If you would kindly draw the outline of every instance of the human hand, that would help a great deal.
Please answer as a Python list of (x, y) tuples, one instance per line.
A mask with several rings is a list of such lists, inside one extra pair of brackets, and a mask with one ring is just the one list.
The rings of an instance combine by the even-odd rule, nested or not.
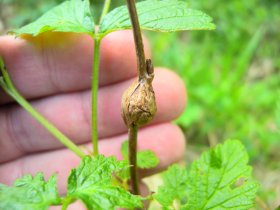
[[(91, 82), (92, 42), (91, 38), (85, 35), (58, 33), (46, 33), (28, 40), (16, 39), (9, 36), (0, 37), (0, 55), (4, 59), (6, 66), (15, 85), (22, 95), (30, 101), (32, 105), (64, 133), (77, 144), (91, 148), (90, 140), (91, 136), (90, 115), (91, 93), (90, 86)], [(16, 179), (27, 173), (33, 174), (42, 171), (47, 177), (54, 173), (58, 173), (58, 184), (60, 193), (65, 193), (68, 173), (79, 163), (79, 158), (61, 144), (26, 112), (16, 104), (0, 89), (0, 182), (9, 185)], [(125, 89), (129, 86), (136, 75), (136, 60), (132, 33), (128, 31), (120, 31), (108, 35), (102, 42), (101, 48), (100, 83), (98, 109), (98, 127), (100, 153), (107, 155), (114, 155), (121, 159), (120, 151), (121, 142), (127, 138), (127, 130), (121, 118), (121, 96)], [(174, 119), (184, 110), (186, 95), (183, 82), (172, 72), (163, 68), (155, 68), (155, 78), (153, 84), (156, 96), (158, 111), (156, 117), (149, 126), (139, 129), (139, 150), (148, 149), (153, 150), (160, 159), (160, 163), (156, 169), (142, 172), (143, 177), (165, 168), (170, 164), (179, 160), (183, 157), (185, 146), (184, 137), (178, 127), (169, 122)], [(146, 42), (146, 54), (148, 58), (150, 54), (148, 43)]]

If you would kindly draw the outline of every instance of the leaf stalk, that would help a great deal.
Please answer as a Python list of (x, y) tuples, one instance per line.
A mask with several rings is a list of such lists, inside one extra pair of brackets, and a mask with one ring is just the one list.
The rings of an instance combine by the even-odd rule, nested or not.
[(48, 120), (32, 107), (28, 101), (24, 99), (14, 86), (7, 71), (1, 66), (2, 77), (0, 77), (0, 85), (8, 95), (9, 95), (17, 102), (33, 117), (42, 125), (55, 137), (64, 145), (78, 156), (82, 159), (85, 155), (76, 144), (75, 144), (67, 137), (61, 132), (51, 123)]
[(104, 18), (108, 12), (110, 8), (111, 0), (106, 0), (104, 4), (101, 16), (99, 23), (101, 23), (101, 22)]
[(93, 155), (96, 156), (99, 154), (98, 145), (98, 113), (97, 109), (98, 105), (98, 84), (99, 70), (99, 66), (100, 60), (99, 62), (100, 56), (100, 39), (96, 38), (95, 40), (94, 38), (94, 49), (93, 56), (92, 75), (92, 121), (92, 139), (93, 151)]

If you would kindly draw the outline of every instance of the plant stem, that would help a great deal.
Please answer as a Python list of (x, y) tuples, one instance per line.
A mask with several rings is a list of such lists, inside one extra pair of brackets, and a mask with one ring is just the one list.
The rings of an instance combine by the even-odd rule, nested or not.
[(137, 164), (137, 139), (138, 127), (134, 125), (131, 125), (129, 129), (129, 156), (130, 172), (132, 188), (132, 193), (136, 195), (138, 195), (140, 194), (138, 181)]
[(67, 197), (63, 199), (62, 202), (62, 206), (61, 210), (67, 210), (68, 206), (72, 203), (73, 203), (74, 200), (70, 198)]
[[(146, 74), (146, 63), (142, 38), (140, 27), (137, 13), (135, 0), (127, 0), (127, 5), (130, 16), (131, 21), (133, 30), (135, 46), (136, 49), (137, 61), (138, 79), (139, 81), (145, 78)], [(138, 176), (137, 169), (137, 135), (138, 127), (132, 124), (129, 128), (129, 157), (130, 171), (132, 186), (132, 193), (138, 195), (140, 194), (138, 179), (137, 174)]]
[(101, 22), (104, 18), (108, 12), (110, 7), (111, 0), (105, 0), (105, 1), (102, 12), (101, 17), (99, 23), (101, 23)]
[[(95, 36), (93, 36), (94, 46), (93, 56), (92, 75), (92, 88), (91, 93), (92, 91), (92, 98), (91, 107), (92, 115), (91, 117), (92, 121), (92, 138), (93, 152), (93, 156), (97, 156), (99, 154), (98, 145), (98, 93), (99, 73), (100, 53), (100, 48), (101, 38), (98, 37), (98, 29), (95, 29)], [(103, 7), (102, 16), (101, 14), (100, 22), (101, 22), (108, 12), (110, 7), (111, 0), (106, 0)]]
[(139, 80), (143, 79), (145, 77), (146, 69), (146, 62), (145, 58), (144, 49), (141, 32), (138, 17), (136, 7), (135, 0), (127, 0), (127, 4), (129, 12), (133, 30), (135, 46), (136, 48), (137, 60), (137, 64)]
[(94, 48), (93, 57), (92, 76), (92, 137), (93, 151), (93, 155), (96, 156), (99, 154), (98, 149), (98, 119), (97, 115), (98, 97), (98, 85), (99, 69), (100, 49), (100, 39), (96, 38), (95, 40), (94, 38)]
[(11, 86), (11, 82), (8, 78), (10, 85), (6, 85), (5, 81), (7, 81), (7, 78), (4, 79), (6, 80), (0, 79), (0, 84), (7, 94), (8, 94), (16, 101), (33, 117), (39, 122), (55, 137), (63, 144), (77, 155), (82, 158), (86, 155), (81, 151), (79, 147), (73, 143), (70, 139), (63, 134), (53, 125), (47, 120), (37, 111), (18, 93), (14, 87), (15, 86), (9, 87)]
[(61, 210), (67, 210), (67, 209), (69, 205), (70, 204), (63, 203)]

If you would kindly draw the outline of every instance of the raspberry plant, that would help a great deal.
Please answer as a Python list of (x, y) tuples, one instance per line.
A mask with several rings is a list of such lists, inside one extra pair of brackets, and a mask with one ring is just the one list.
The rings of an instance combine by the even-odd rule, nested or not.
[[(55, 174), (46, 181), (43, 174), (39, 173), (35, 176), (27, 175), (15, 181), (13, 186), (0, 185), (0, 208), (5, 210), (12, 209), (28, 210), (47, 209), (51, 206), (60, 205), (64, 209), (77, 200), (81, 200), (88, 209), (115, 209), (119, 207), (129, 209), (143, 209), (143, 201), (148, 200), (151, 204), (148, 209), (250, 209), (254, 204), (254, 199), (259, 185), (252, 178), (251, 173), (252, 169), (248, 164), (248, 156), (240, 141), (230, 140), (202, 154), (200, 159), (192, 163), (190, 167), (184, 168), (178, 165), (172, 165), (166, 171), (162, 173), (163, 183), (157, 191), (145, 197), (141, 196), (138, 185), (137, 168), (153, 168), (160, 162), (152, 151), (137, 151), (137, 131), (139, 127), (149, 122), (153, 117), (156, 111), (155, 97), (152, 86), (152, 82), (154, 75), (152, 61), (145, 57), (140, 29), (167, 32), (186, 30), (213, 30), (215, 26), (209, 16), (200, 11), (189, 9), (185, 2), (174, 0), (147, 0), (135, 4), (135, 0), (127, 0), (127, 6), (122, 6), (109, 12), (110, 0), (106, 0), (100, 20), (99, 27), (95, 25), (88, 0), (69, 0), (59, 5), (46, 13), (34, 22), (11, 32), (18, 37), (37, 36), (45, 32), (67, 32), (88, 34), (94, 41), (94, 47), (92, 71), (92, 137), (93, 151), (89, 156), (49, 122), (24, 99), (14, 86), (2, 59), (0, 59), (0, 66), (1, 72), (0, 85), (4, 90), (63, 144), (81, 158), (79, 166), (73, 169), (68, 177), (67, 194), (62, 196), (58, 193)], [(122, 115), (129, 132), (128, 142), (124, 142), (122, 148), (123, 160), (119, 161), (114, 157), (105, 157), (98, 152), (97, 118), (97, 99), (99, 64), (100, 44), (103, 38), (110, 32), (133, 28), (136, 49), (138, 69), (138, 78), (123, 95), (122, 104)], [(131, 182), (132, 188), (128, 187)]]

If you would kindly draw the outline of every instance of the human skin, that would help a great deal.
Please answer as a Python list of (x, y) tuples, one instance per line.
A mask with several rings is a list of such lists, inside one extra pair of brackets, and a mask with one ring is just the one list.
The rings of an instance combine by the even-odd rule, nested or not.
[[(76, 143), (91, 149), (91, 128), (90, 123), (91, 95), (90, 90), (93, 41), (86, 35), (59, 33), (46, 33), (36, 38), (16, 39), (11, 36), (0, 36), (0, 55), (4, 60), (10, 75), (16, 87), (30, 103), (65, 134)], [(54, 173), (58, 173), (58, 185), (60, 193), (65, 193), (68, 174), (72, 168), (78, 165), (79, 159), (76, 155), (61, 144), (26, 112), (15, 103), (0, 89), (0, 183), (11, 185), (16, 178), (28, 173), (42, 172), (48, 177)], [(131, 31), (121, 31), (110, 34), (102, 41), (100, 71), (99, 80), (100, 86), (98, 100), (98, 132), (100, 153), (107, 155), (115, 155), (121, 159), (120, 151), (121, 142), (127, 138), (127, 129), (121, 117), (121, 95), (136, 77), (136, 59), (133, 38)], [(180, 78), (173, 72), (164, 68), (155, 68), (155, 78), (153, 84), (156, 96), (158, 111), (155, 118), (150, 125), (140, 129), (138, 138), (139, 150), (149, 149), (154, 151), (161, 161), (155, 170), (141, 172), (142, 177), (162, 170), (172, 163), (179, 161), (183, 157), (185, 148), (185, 140), (180, 128), (169, 122), (178, 117), (184, 109), (186, 101), (186, 94), (184, 85)], [(150, 57), (150, 51), (148, 43), (145, 38), (145, 48), (146, 58)]]

